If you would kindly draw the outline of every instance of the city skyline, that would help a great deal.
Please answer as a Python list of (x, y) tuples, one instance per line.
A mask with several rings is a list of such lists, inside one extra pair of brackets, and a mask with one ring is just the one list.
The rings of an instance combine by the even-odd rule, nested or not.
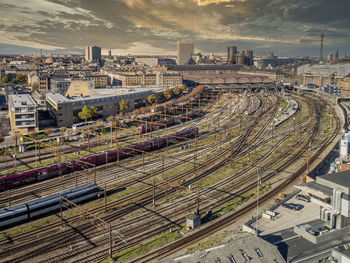
[(234, 45), (241, 49), (252, 49), (255, 54), (273, 52), (278, 55), (298, 55), (319, 56), (320, 32), (325, 33), (324, 56), (338, 48), (341, 56), (350, 53), (350, 35), (348, 31), (350, 19), (347, 13), (350, 3), (344, 0), (328, 1), (324, 0), (314, 1), (299, 0), (291, 2), (284, 0), (273, 1), (269, 0), (184, 0), (178, 1), (156, 0), (123, 0), (119, 1), (105, 0), (101, 2), (77, 0), (58, 1), (48, 0), (32, 0), (24, 2), (17, 0), (0, 0), (0, 53), (12, 53), (8, 50), (23, 50), (23, 53), (34, 53), (26, 50), (33, 48), (52, 50), (62, 49), (70, 52), (83, 53), (84, 46), (91, 45), (102, 46), (104, 55), (110, 49), (114, 55), (143, 54), (176, 55), (176, 41), (194, 41), (196, 50), (205, 53), (225, 54), (228, 46)]

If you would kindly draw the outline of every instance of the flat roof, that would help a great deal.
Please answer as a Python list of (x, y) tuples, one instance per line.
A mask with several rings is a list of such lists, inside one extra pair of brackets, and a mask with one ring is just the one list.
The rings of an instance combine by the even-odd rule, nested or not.
[(312, 258), (323, 253), (329, 253), (335, 247), (345, 243), (350, 239), (350, 234), (346, 235), (342, 238), (337, 238), (314, 244), (296, 234), (292, 228), (287, 229), (264, 236), (262, 238), (271, 243), (277, 245), (278, 249), (284, 258), (287, 259), (291, 262), (299, 262), (299, 260), (303, 262), (308, 262), (306, 261), (302, 261), (307, 259), (311, 261)]
[(9, 95), (8, 98), (9, 103), (11, 108), (31, 107), (37, 107), (37, 105), (31, 95), (27, 94), (18, 94), (14, 95)]
[(333, 189), (325, 185), (317, 183), (318, 182), (312, 181), (314, 182), (303, 183), (305, 184), (294, 185), (295, 188), (300, 189), (306, 192), (313, 194), (322, 198), (324, 198), (331, 197), (333, 194)]
[(277, 249), (277, 247), (254, 235), (250, 235), (252, 236), (237, 239), (231, 242), (212, 247), (204, 250), (200, 250), (190, 254), (180, 256), (173, 258), (159, 261), (165, 263), (194, 263), (192, 262), (201, 263), (228, 262), (245, 263), (243, 262), (260, 263), (267, 263), (276, 262), (281, 263), (285, 261)]
[(350, 171), (342, 171), (344, 172), (340, 172), (328, 175), (320, 176), (316, 178), (316, 182), (322, 183), (322, 185), (324, 181), (339, 185), (345, 187), (350, 188)]

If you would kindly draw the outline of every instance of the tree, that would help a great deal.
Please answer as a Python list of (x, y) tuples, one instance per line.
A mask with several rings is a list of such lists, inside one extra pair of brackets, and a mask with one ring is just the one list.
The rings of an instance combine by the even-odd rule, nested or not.
[(138, 115), (140, 114), (140, 109), (134, 109), (133, 111), (133, 115), (137, 116)]
[(128, 102), (127, 101), (123, 99), (123, 100), (120, 101), (119, 105), (120, 109), (122, 112), (126, 111), (129, 107)]
[(27, 75), (23, 74), (17, 74), (15, 79), (12, 80), (13, 83), (18, 84), (25, 84), (27, 83), (27, 79), (28, 79)]
[(28, 136), (32, 138), (36, 138), (38, 134), (36, 131), (29, 131), (28, 134)]
[(188, 91), (188, 89), (186, 85), (184, 84), (183, 83), (180, 87), (180, 89), (183, 91), (181, 92)]
[(110, 122), (114, 123), (115, 119), (114, 116), (110, 115), (112, 116), (110, 116), (106, 118), (107, 122), (109, 122), (110, 124)]
[(174, 95), (178, 95), (182, 93), (182, 90), (178, 87), (176, 87), (172, 89), (172, 91)]
[(97, 115), (97, 112), (95, 107), (93, 106), (89, 108), (90, 107), (84, 106), (81, 111), (81, 112), (78, 113), (78, 117), (83, 120), (85, 120), (85, 123), (88, 119), (92, 118)]
[(3, 135), (0, 134), (0, 143), (4, 142), (5, 139)]
[(152, 94), (147, 97), (147, 102), (152, 105), (153, 104), (156, 102), (156, 95), (154, 94)]
[(53, 133), (53, 129), (51, 128), (46, 128), (45, 130), (45, 134), (48, 135), (52, 133)]
[(8, 76), (9, 75), (5, 75), (1, 80), (0, 82), (4, 84), (10, 82), (10, 80)]
[(163, 91), (163, 96), (167, 99), (171, 99), (172, 97), (172, 93), (170, 89), (167, 89)]

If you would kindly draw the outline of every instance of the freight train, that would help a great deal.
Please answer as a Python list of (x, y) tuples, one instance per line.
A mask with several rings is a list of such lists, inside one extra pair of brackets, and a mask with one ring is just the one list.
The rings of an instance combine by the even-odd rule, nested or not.
[[(78, 160), (71, 160), (66, 162), (58, 163), (17, 173), (12, 175), (5, 176), (0, 178), (0, 190), (8, 189), (25, 184), (39, 181), (58, 176), (61, 174), (66, 174), (74, 171), (83, 169), (84, 165), (81, 161), (95, 165), (99, 165), (112, 162), (117, 160), (117, 150), (111, 150), (106, 153), (99, 153), (79, 158)], [(160, 137), (155, 139), (137, 144), (135, 144), (125, 147), (119, 149), (119, 160), (131, 156), (138, 154), (142, 151), (150, 151), (161, 148), (167, 145), (168, 139), (173, 137), (178, 138), (190, 138), (198, 135), (198, 128), (196, 127), (185, 129), (164, 137)]]
[(89, 184), (82, 186), (56, 194), (41, 198), (27, 203), (14, 206), (6, 208), (0, 210), (0, 228), (4, 228), (30, 219), (39, 217), (43, 215), (57, 210), (60, 208), (60, 204), (61, 196), (75, 203), (80, 203), (97, 197), (103, 196), (104, 192), (98, 185), (94, 184)]
[(189, 114), (184, 114), (169, 118), (164, 120), (158, 121), (155, 123), (149, 123), (141, 126), (139, 129), (141, 132), (142, 133), (147, 133), (151, 131), (151, 130), (154, 131), (164, 127), (165, 124), (166, 126), (166, 127), (188, 120), (186, 117), (190, 118), (194, 118), (200, 116), (202, 113), (202, 111), (198, 110), (194, 110), (194, 111), (187, 113)]

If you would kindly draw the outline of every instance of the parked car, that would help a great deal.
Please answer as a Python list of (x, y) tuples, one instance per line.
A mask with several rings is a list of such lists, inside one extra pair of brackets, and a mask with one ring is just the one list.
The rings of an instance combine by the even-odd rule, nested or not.
[(288, 209), (295, 210), (297, 211), (302, 209), (303, 207), (303, 205), (292, 203), (285, 203), (281, 206), (286, 208)]
[(310, 202), (310, 197), (300, 194), (299, 194), (294, 197), (298, 200), (305, 201), (306, 202)]

